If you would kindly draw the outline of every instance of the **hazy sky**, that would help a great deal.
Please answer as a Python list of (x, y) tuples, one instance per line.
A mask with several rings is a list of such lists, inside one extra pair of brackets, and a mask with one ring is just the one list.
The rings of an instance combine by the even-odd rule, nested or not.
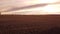
[(0, 0), (0, 9), (10, 8), (14, 7), (12, 8), (16, 7), (20, 7), (32, 5), (36, 4), (47, 3), (52, 3), (57, 1), (59, 0)]
[[(41, 4), (47, 3), (47, 4), (51, 3), (55, 3), (60, 1), (60, 0), (0, 0), (0, 13), (1, 11), (3, 15), (4, 12), (5, 14), (5, 12), (2, 11), (6, 11), (9, 10), (13, 8), (18, 8), (28, 6), (32, 5)], [(10, 12), (7, 12), (6, 13), (7, 14), (11, 13), (9, 14), (16, 14), (14, 13), (19, 14), (39, 14), (43, 13), (41, 14), (48, 13), (54, 13), (55, 11), (55, 14), (58, 10), (59, 13), (60, 9), (60, 4), (51, 4), (53, 5), (49, 5), (42, 7), (31, 8), (29, 9), (17, 10), (13, 12), (14, 11)], [(30, 11), (26, 13), (25, 11)]]

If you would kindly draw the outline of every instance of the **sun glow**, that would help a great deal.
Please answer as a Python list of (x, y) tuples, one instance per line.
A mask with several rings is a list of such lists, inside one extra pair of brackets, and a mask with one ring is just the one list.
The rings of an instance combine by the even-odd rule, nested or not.
[(60, 4), (54, 4), (52, 5), (48, 5), (43, 8), (44, 11), (48, 12), (48, 14), (59, 14), (60, 12)]

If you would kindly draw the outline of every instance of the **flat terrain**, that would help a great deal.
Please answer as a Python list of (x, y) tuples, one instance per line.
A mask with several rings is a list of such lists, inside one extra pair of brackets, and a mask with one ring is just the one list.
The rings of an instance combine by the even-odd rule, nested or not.
[(0, 18), (0, 34), (56, 34), (60, 33), (60, 15), (4, 15), (6, 16), (1, 15)]

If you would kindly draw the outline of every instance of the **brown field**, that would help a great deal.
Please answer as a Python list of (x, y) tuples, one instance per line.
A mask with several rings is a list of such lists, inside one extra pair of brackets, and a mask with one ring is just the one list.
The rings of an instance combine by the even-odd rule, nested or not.
[(4, 15), (6, 16), (1, 15), (0, 18), (0, 34), (59, 34), (60, 32), (60, 15)]

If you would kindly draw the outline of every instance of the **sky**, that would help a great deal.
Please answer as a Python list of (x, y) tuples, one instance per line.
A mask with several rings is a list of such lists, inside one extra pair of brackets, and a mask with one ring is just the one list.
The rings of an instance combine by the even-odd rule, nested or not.
[[(47, 14), (60, 14), (60, 5), (59, 0), (0, 0), (0, 10), (1, 14), (12, 14), (25, 15), (34, 15)], [(48, 4), (42, 7), (40, 6), (32, 8), (33, 7), (29, 8), (25, 9), (25, 8), (24, 9), (20, 9), (12, 11), (8, 11), (13, 9), (20, 8), (29, 6), (36, 5), (39, 4)], [(56, 3), (57, 3), (57, 4), (56, 5)]]

